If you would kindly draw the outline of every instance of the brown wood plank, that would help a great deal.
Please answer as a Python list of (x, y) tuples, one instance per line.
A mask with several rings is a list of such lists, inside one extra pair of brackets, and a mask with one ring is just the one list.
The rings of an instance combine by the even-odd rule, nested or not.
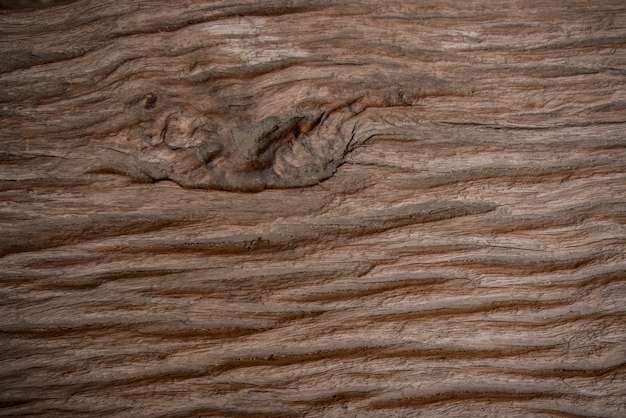
[(583, 416), (624, 417), (626, 413), (626, 5), (621, 1), (394, 1), (122, 1), (83, 0), (47, 8), (0, 11), (0, 339), (0, 416), (404, 416), (461, 417)]

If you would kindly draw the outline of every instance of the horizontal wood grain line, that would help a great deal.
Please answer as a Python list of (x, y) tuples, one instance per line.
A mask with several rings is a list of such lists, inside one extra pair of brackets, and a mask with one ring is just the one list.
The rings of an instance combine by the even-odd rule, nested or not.
[[(471, 314), (507, 311), (516, 311), (528, 309), (537, 310), (545, 310), (564, 307), (573, 304), (575, 300), (573, 297), (569, 297), (545, 300), (532, 300), (522, 299), (516, 300), (513, 296), (509, 299), (492, 301), (488, 301), (481, 303), (471, 303), (466, 306), (454, 306), (438, 308), (427, 308), (420, 310), (414, 310), (381, 314), (373, 313), (369, 318), (370, 321), (377, 322), (410, 322), (427, 318), (447, 318), (460, 317)], [(467, 300), (473, 300), (469, 296)]]
[(75, 217), (71, 219), (58, 219), (53, 221), (31, 222), (31, 226), (23, 225), (19, 228), (12, 228), (3, 232), (6, 237), (19, 236), (21, 239), (9, 239), (0, 243), (0, 257), (21, 252), (30, 252), (110, 237), (125, 235), (139, 234), (170, 227), (188, 225), (194, 221), (174, 218), (167, 219), (162, 217), (139, 215), (94, 215), (87, 217)]
[(498, 348), (483, 350), (474, 350), (470, 349), (460, 350), (450, 349), (445, 347), (433, 349), (406, 349), (390, 347), (359, 347), (319, 351), (295, 354), (282, 353), (270, 354), (264, 357), (239, 358), (226, 360), (211, 370), (211, 375), (219, 375), (237, 369), (255, 367), (281, 367), (297, 365), (303, 365), (307, 363), (337, 360), (343, 361), (361, 359), (369, 360), (398, 358), (431, 360), (444, 359), (491, 359), (522, 356), (532, 353), (547, 352), (556, 349), (557, 345), (546, 345), (542, 346), (529, 346)]
[(590, 416), (582, 412), (579, 414), (574, 413), (569, 410), (562, 410), (557, 408), (551, 409), (553, 408), (543, 408), (529, 407), (526, 409), (528, 413), (535, 414), (543, 414), (547, 415), (551, 417), (556, 417), (579, 418), (587, 418)]
[(193, 328), (188, 326), (175, 328), (168, 326), (160, 328), (156, 327), (151, 323), (146, 324), (128, 323), (105, 323), (59, 326), (44, 326), (38, 325), (27, 327), (0, 327), (0, 334), (3, 338), (12, 337), (18, 337), (22, 340), (26, 339), (43, 340), (73, 339), (86, 337), (93, 338), (100, 338), (113, 333), (119, 336), (123, 335), (134, 338), (151, 338), (160, 340), (164, 342), (170, 340), (200, 340), (219, 339), (224, 340), (246, 336), (266, 331), (269, 328), (247, 327), (197, 327)]
[(358, 391), (338, 390), (333, 393), (328, 395), (311, 399), (299, 400), (292, 401), (291, 404), (305, 406), (309, 408), (321, 407), (341, 403), (351, 402), (369, 399), (377, 395), (377, 391), (374, 390), (370, 391)]
[(530, 401), (541, 399), (571, 398), (586, 398), (587, 396), (556, 391), (535, 391), (513, 390), (505, 388), (497, 390), (480, 390), (472, 391), (470, 390), (450, 391), (413, 397), (384, 400), (375, 400), (370, 402), (369, 406), (374, 409), (391, 409), (423, 406), (432, 404), (466, 402), (470, 401), (490, 403), (495, 402), (505, 402), (505, 403)]
[(365, 285), (367, 286), (355, 286), (349, 289), (333, 289), (327, 292), (312, 292), (291, 298), (290, 300), (300, 302), (330, 302), (355, 300), (383, 294), (386, 292), (401, 290), (407, 294), (416, 293), (422, 294), (437, 293), (453, 288), (458, 291), (462, 291), (465, 280), (450, 278), (425, 278), (427, 279), (407, 280), (395, 280)]
[(502, 374), (510, 374), (539, 377), (544, 378), (552, 377), (565, 378), (600, 377), (610, 374), (617, 375), (622, 374), (626, 369), (626, 358), (621, 363), (608, 365), (603, 364), (596, 368), (577, 368), (573, 367), (551, 368), (537, 368), (517, 369), (513, 370), (509, 369), (501, 370)]
[(448, 266), (460, 267), (470, 270), (477, 270), (483, 273), (492, 273), (522, 275), (530, 275), (539, 273), (554, 272), (577, 269), (605, 259), (608, 255), (604, 252), (599, 252), (595, 254), (575, 255), (570, 255), (566, 257), (538, 257), (534, 258), (528, 257), (503, 256), (499, 257), (488, 256), (472, 258), (447, 260), (443, 262)]
[(212, 407), (208, 406), (205, 407), (200, 406), (196, 407), (180, 408), (180, 411), (168, 412), (157, 416), (160, 418), (186, 418), (190, 416), (215, 416), (229, 418), (292, 418), (300, 414), (297, 409), (292, 409), (282, 406), (279, 408), (265, 407), (266, 411), (262, 411), (260, 407), (251, 408), (248, 410), (233, 406), (229, 408), (217, 406)]
[[(124, 280), (142, 278), (154, 278), (165, 277), (192, 271), (183, 267), (178, 269), (126, 269), (122, 271), (109, 270), (98, 274), (88, 274), (77, 277), (56, 277), (52, 278), (46, 275), (37, 277), (28, 277), (26, 275), (18, 281), (28, 280), (32, 282), (32, 291), (82, 291), (95, 289), (109, 282), (120, 280)], [(83, 259), (44, 261), (37, 261), (28, 266), (29, 268), (43, 267), (47, 268), (56, 267), (72, 267), (94, 259), (84, 258)], [(13, 275), (14, 281), (18, 279)]]
[(518, 309), (511, 309), (510, 313), (516, 315), (511, 318), (500, 318), (476, 319), (471, 321), (476, 324), (480, 324), (485, 330), (488, 329), (496, 330), (513, 329), (523, 332), (546, 332), (563, 327), (586, 324), (588, 326), (594, 325), (605, 328), (610, 327), (619, 327), (622, 322), (626, 319), (626, 312), (615, 311), (575, 313), (563, 313), (543, 312), (541, 317), (528, 318), (520, 317)]

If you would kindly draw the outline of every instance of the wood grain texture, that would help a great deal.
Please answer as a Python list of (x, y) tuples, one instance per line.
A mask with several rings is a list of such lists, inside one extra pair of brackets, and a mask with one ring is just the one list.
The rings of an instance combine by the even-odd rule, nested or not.
[(626, 6), (622, 1), (391, 1), (147, 1), (121, 2), (93, 0), (36, 10), (0, 11), (0, 386), (0, 416), (233, 416), (626, 417)]

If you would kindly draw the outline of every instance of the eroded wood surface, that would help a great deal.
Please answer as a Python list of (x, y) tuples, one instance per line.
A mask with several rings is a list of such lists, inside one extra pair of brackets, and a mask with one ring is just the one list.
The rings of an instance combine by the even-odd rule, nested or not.
[(48, 9), (0, 12), (0, 205), (0, 415), (95, 416), (585, 416), (622, 417), (626, 415), (626, 260), (626, 7), (622, 1), (465, 2), (223, 1), (81, 1)]

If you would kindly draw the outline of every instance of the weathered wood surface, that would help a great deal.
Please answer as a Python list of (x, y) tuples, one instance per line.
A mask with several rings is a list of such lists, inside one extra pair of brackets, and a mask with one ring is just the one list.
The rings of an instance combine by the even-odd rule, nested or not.
[(0, 415), (95, 416), (540, 416), (626, 417), (626, 77), (626, 4), (622, 1), (389, 1), (251, 1), (83, 1), (46, 9), (0, 13), (0, 136), (1, 146), (0, 279)]

